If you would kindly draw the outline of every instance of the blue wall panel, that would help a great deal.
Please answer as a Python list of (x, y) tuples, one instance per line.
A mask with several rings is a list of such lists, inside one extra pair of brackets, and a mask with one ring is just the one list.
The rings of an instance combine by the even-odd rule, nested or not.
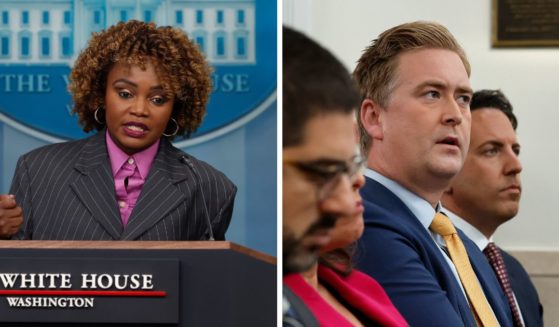
[[(39, 146), (86, 136), (76, 124), (76, 117), (70, 114), (71, 104), (66, 88), (70, 65), (87, 42), (92, 32), (99, 31), (119, 21), (126, 10), (126, 19), (145, 19), (146, 10), (157, 24), (178, 26), (183, 29), (195, 40), (204, 45), (204, 52), (214, 70), (212, 77), (214, 88), (204, 123), (192, 139), (178, 140), (175, 144), (185, 151), (211, 164), (226, 174), (238, 187), (232, 223), (226, 236), (232, 241), (276, 256), (276, 117), (277, 113), (276, 102), (276, 1), (260, 0), (234, 0), (222, 1), (208, 0), (134, 1), (131, 10), (129, 2), (97, 0), (18, 1), (0, 0), (2, 17), (8, 16), (7, 23), (0, 21), (0, 37), (8, 38), (9, 50), (0, 52), (9, 54), (0, 58), (0, 193), (6, 193), (9, 189), (16, 163), (19, 156)], [(43, 36), (48, 36), (48, 56), (42, 56)], [(22, 55), (21, 39), (29, 39), (28, 54)], [(22, 23), (21, 15), (27, 11), (28, 23)], [(204, 16), (201, 24), (194, 23), (197, 15)], [(225, 42), (217, 50), (216, 45), (223, 36)], [(43, 17), (46, 10), (50, 19), (45, 24)], [(237, 41), (240, 35), (243, 39), (242, 46)]]

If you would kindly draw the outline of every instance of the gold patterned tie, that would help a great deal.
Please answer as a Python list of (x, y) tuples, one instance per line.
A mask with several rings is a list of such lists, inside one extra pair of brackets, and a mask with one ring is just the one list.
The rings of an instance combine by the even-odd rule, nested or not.
[(491, 326), (500, 326), (494, 315), (474, 272), (470, 262), (465, 248), (454, 227), (446, 215), (438, 212), (430, 226), (431, 230), (442, 236), (445, 242), (451, 259), (455, 266), (470, 303), (471, 308), (475, 318), (481, 326), (487, 327)]

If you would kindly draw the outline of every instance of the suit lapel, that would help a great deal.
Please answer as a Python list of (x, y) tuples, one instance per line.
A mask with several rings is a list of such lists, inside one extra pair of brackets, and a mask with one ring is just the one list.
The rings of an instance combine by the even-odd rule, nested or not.
[(75, 181), (70, 186), (84, 205), (103, 228), (115, 239), (120, 239), (122, 231), (122, 225), (114, 191), (114, 180), (111, 173), (110, 164), (106, 148), (105, 137), (105, 130), (99, 132), (95, 135), (86, 143), (74, 168), (81, 173)]
[(132, 212), (127, 226), (122, 236), (122, 240), (132, 240), (137, 238), (151, 228), (179, 205), (184, 202), (186, 197), (184, 193), (179, 190), (176, 184), (187, 179), (187, 165), (182, 162), (180, 152), (173, 148), (168, 139), (162, 138), (158, 152), (154, 161), (135, 207)]

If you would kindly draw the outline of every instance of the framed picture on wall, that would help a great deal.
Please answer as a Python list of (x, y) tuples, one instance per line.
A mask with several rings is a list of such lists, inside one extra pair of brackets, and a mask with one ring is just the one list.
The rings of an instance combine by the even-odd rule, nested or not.
[(559, 0), (492, 0), (492, 47), (548, 47), (559, 46)]

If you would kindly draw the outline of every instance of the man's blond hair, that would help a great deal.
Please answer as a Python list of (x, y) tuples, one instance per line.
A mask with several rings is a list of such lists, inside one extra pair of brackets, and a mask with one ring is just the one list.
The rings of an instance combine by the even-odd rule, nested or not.
[[(400, 25), (385, 31), (365, 49), (358, 61), (353, 74), (360, 90), (362, 100), (369, 99), (384, 108), (389, 104), (391, 94), (396, 84), (396, 72), (399, 55), (407, 51), (430, 48), (454, 51), (461, 59), (469, 77), (471, 70), (469, 62), (463, 49), (447, 28), (437, 23), (431, 22), (418, 21)], [(368, 154), (373, 140), (364, 128), (360, 118), (360, 107), (357, 113), (357, 118), (359, 129), (361, 149), (364, 155)]]

